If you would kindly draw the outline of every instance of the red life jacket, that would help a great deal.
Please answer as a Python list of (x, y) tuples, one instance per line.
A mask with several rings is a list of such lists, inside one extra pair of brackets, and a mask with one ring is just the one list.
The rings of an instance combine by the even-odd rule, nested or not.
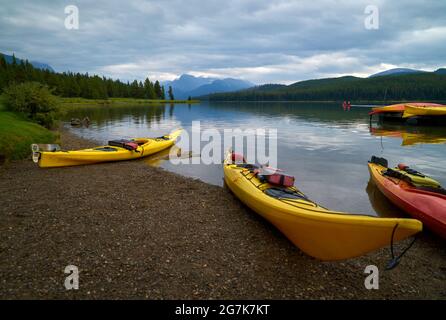
[(112, 146), (119, 147), (126, 149), (130, 151), (134, 151), (137, 150), (138, 146), (139, 145), (135, 142), (130, 140), (120, 139), (122, 140), (116, 140), (110, 141), (109, 140), (108, 145)]
[(232, 163), (246, 163), (246, 161), (243, 155), (233, 152), (232, 151), (231, 157)]
[(294, 184), (295, 180), (294, 176), (291, 176), (284, 173), (283, 170), (269, 167), (262, 167), (262, 175), (266, 180), (269, 183), (274, 185), (288, 187), (292, 187)]

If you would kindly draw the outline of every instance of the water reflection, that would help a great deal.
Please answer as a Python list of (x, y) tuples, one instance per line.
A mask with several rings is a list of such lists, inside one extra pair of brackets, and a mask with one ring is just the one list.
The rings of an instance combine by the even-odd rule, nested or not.
[(173, 128), (182, 126), (182, 125), (173, 119), (174, 107), (167, 108), (164, 104), (155, 105), (151, 104), (149, 105), (123, 106), (87, 106), (78, 108), (67, 113), (65, 116), (66, 121), (71, 118), (80, 118), (89, 117), (91, 120), (89, 127), (82, 126), (78, 128), (72, 128), (73, 132), (83, 137), (96, 140), (103, 142), (117, 138), (121, 138), (142, 137), (167, 134)]
[(170, 160), (170, 155), (174, 155), (175, 159), (190, 159), (194, 156), (193, 155), (192, 151), (182, 150), (179, 146), (175, 145), (168, 149), (165, 149), (155, 154), (150, 156), (143, 159), (144, 162), (149, 165), (154, 167), (158, 167), (162, 166), (165, 162)]
[(388, 137), (397, 138), (402, 140), (401, 145), (404, 146), (411, 146), (417, 144), (446, 144), (446, 128), (437, 127), (414, 126), (391, 124), (382, 124), (377, 126), (370, 126), (370, 133), (375, 136), (384, 137)]
[(378, 215), (382, 217), (407, 217), (407, 213), (406, 213), (397, 207), (387, 199), (384, 195), (378, 188), (374, 182), (370, 179), (367, 185), (366, 190), (371, 204), (373, 208)]
[(68, 112), (65, 116), (66, 119), (71, 118), (76, 118), (83, 119), (88, 117), (92, 123), (98, 127), (109, 124), (132, 119), (137, 124), (141, 122), (149, 123), (154, 120), (160, 122), (164, 116), (165, 110), (165, 104), (160, 104), (158, 105), (148, 105), (126, 106), (110, 106), (106, 105), (98, 107), (96, 106), (90, 106), (80, 107), (75, 110)]

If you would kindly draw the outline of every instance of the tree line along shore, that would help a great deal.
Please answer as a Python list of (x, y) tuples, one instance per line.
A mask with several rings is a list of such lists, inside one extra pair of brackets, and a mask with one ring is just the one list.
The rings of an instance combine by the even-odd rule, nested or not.
[(61, 97), (93, 99), (122, 98), (148, 99), (155, 100), (175, 100), (172, 88), (165, 92), (165, 90), (158, 80), (153, 82), (146, 78), (144, 82), (135, 80), (131, 82), (125, 82), (95, 75), (67, 72), (59, 73), (44, 69), (36, 68), (26, 60), (18, 60), (13, 56), (12, 63), (7, 63), (6, 59), (0, 53), (0, 91), (14, 83), (33, 82), (38, 82), (52, 88), (54, 94)]
[(435, 72), (427, 72), (415, 74), (381, 76), (368, 78), (362, 78), (350, 76), (302, 81), (289, 85), (268, 84), (234, 92), (212, 94), (201, 98), (213, 101), (344, 101), (349, 100), (356, 103), (360, 102), (381, 101), (431, 101), (446, 101), (446, 69), (440, 69)]

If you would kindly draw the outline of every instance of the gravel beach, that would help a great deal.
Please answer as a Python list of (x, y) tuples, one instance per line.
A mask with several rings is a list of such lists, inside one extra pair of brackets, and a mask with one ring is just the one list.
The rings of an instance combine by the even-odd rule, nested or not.
[[(305, 255), (267, 222), (240, 203), (227, 189), (177, 175), (158, 168), (149, 167), (144, 161), (131, 161), (65, 168), (41, 169), (30, 160), (7, 163), (0, 168), (0, 299), (351, 299), (446, 299), (446, 242), (427, 232), (423, 233), (415, 244), (406, 254), (397, 268), (389, 271), (384, 270), (390, 258), (389, 247), (359, 258), (338, 262), (321, 262)], [(94, 142), (81, 139), (63, 130), (61, 136), (62, 147), (69, 149), (93, 146)], [(366, 265), (378, 265), (380, 278), (378, 290), (367, 290), (364, 285)], [(79, 290), (66, 290), (64, 285), (66, 265), (76, 265), (79, 269)], [(398, 249), (408, 244), (405, 240)]]

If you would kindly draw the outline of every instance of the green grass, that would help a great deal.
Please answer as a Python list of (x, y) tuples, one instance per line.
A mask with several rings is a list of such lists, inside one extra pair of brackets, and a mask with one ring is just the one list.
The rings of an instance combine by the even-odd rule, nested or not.
[(0, 155), (9, 160), (23, 159), (31, 154), (31, 150), (30, 145), (33, 143), (54, 143), (57, 138), (57, 134), (35, 123), (29, 121), (22, 116), (14, 113), (6, 111), (0, 100)]

